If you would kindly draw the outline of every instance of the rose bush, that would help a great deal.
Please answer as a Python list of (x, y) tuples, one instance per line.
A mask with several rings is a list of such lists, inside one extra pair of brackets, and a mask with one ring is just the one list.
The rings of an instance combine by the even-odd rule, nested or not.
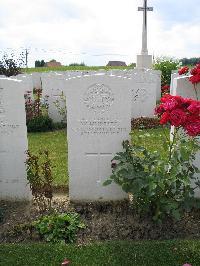
[(185, 66), (178, 70), (179, 75), (187, 75), (190, 82), (193, 84), (196, 96), (197, 101), (198, 99), (197, 88), (197, 84), (200, 83), (200, 63), (198, 63), (195, 67), (190, 70), (190, 71), (189, 73), (189, 68), (186, 66)]
[[(184, 211), (194, 207), (199, 207), (197, 202), (194, 197), (195, 188), (200, 187), (200, 182), (196, 174), (200, 172), (198, 168), (194, 165), (195, 154), (199, 149), (199, 142), (197, 137), (200, 135), (200, 102), (195, 100), (165, 94), (161, 99), (161, 103), (156, 108), (155, 112), (160, 117), (160, 124), (174, 126), (174, 129), (170, 136), (164, 136), (163, 141), (163, 148), (165, 152), (164, 158), (159, 151), (153, 152), (142, 146), (140, 136), (132, 144), (128, 141), (123, 141), (123, 151), (117, 153), (115, 157), (111, 160), (112, 175), (103, 184), (108, 185), (114, 182), (122, 187), (124, 191), (132, 195), (134, 205), (140, 213), (145, 213), (152, 216), (153, 220), (158, 221), (162, 221), (166, 216), (170, 216), (179, 219)], [(183, 131), (186, 136), (183, 136)]]

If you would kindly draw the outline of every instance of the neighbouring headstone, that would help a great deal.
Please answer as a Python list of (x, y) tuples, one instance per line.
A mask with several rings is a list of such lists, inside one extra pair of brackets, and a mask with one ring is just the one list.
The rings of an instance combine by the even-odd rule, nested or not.
[(66, 79), (67, 115), (68, 157), (69, 181), (69, 196), (72, 201), (103, 201), (120, 200), (127, 198), (127, 194), (122, 191), (120, 187), (115, 184), (106, 187), (101, 184), (111, 175), (111, 160), (114, 156), (116, 152), (122, 151), (122, 141), (130, 138), (129, 134), (131, 130), (131, 87), (133, 81), (129, 78), (122, 78), (114, 76), (103, 75), (85, 75), (81, 77)]
[(156, 75), (150, 70), (144, 69), (135, 69), (131, 75), (132, 81), (132, 95), (131, 100), (132, 98), (132, 118), (145, 117), (154, 117), (154, 110), (156, 106), (157, 85), (158, 79)]
[(28, 148), (27, 139), (27, 134), (25, 108), (24, 92), (20, 87), (23, 81), (15, 80), (8, 78), (0, 78), (0, 199), (11, 200), (28, 200), (31, 198), (31, 194), (29, 186), (27, 184), (26, 171), (25, 164), (26, 156), (25, 152)]
[(38, 72), (32, 72), (34, 73), (30, 74), (32, 78), (33, 84), (33, 88), (37, 89), (41, 89), (42, 87), (41, 77), (42, 73)]
[(47, 98), (48, 108), (48, 114), (51, 119), (55, 122), (66, 122), (66, 99), (64, 82), (65, 76), (61, 74), (54, 74), (56, 73), (42, 76), (42, 94), (43, 98)]
[[(193, 84), (190, 82), (187, 76), (180, 76), (173, 79), (172, 91), (172, 95), (177, 95), (181, 96), (185, 98), (189, 98), (197, 100), (196, 95)], [(196, 167), (198, 167), (200, 170), (200, 150), (196, 155), (195, 163)], [(197, 94), (199, 100), (200, 98), (200, 84), (198, 84), (197, 87)], [(195, 194), (196, 196), (196, 197), (200, 198), (200, 190), (198, 189)], [(200, 174), (198, 174), (198, 177), (200, 181)], [(200, 142), (200, 138), (199, 136), (199, 140)], [(176, 75), (175, 73), (174, 75)]]

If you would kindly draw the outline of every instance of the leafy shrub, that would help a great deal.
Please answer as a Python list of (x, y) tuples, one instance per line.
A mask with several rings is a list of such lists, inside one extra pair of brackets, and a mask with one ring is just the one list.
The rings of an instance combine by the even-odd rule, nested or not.
[(158, 58), (155, 60), (154, 67), (155, 70), (160, 70), (162, 72), (161, 77), (161, 85), (162, 87), (166, 85), (170, 85), (171, 80), (171, 76), (172, 70), (177, 70), (179, 66), (179, 61), (172, 58), (168, 58), (162, 57), (163, 58)]
[(196, 185), (200, 186), (194, 174), (200, 171), (192, 164), (195, 157), (195, 153), (199, 147), (195, 139), (181, 139), (174, 145), (170, 144), (170, 150), (166, 140), (163, 143), (164, 148), (169, 157), (162, 158), (160, 153), (157, 151), (152, 153), (145, 148), (135, 143), (140, 143), (139, 138), (134, 144), (130, 144), (129, 141), (123, 141), (123, 147), (124, 151), (117, 153), (115, 157), (112, 160), (112, 174), (108, 180), (104, 182), (104, 185), (108, 185), (114, 182), (121, 186), (124, 191), (133, 195), (133, 201), (138, 211), (152, 216), (154, 221), (162, 221), (167, 216), (171, 216), (178, 219), (185, 207), (189, 208), (195, 204), (194, 195), (194, 188), (191, 187), (191, 180), (196, 181)]
[(27, 124), (27, 128), (28, 132), (40, 132), (51, 131), (54, 127), (52, 119), (50, 118), (46, 115), (45, 116), (41, 115), (36, 117), (35, 117), (30, 120), (29, 121)]
[(43, 238), (48, 242), (52, 242), (56, 243), (58, 242), (73, 243), (76, 239), (76, 234), (78, 230), (78, 229), (82, 229), (86, 227), (85, 226), (83, 222), (81, 222), (79, 215), (76, 213), (64, 213), (60, 214), (55, 214), (41, 217), (39, 220), (34, 223), (35, 228), (37, 229), (41, 237), (45, 237)]
[(29, 182), (33, 197), (41, 212), (46, 210), (47, 208), (51, 207), (51, 202), (53, 195), (53, 190), (52, 185), (53, 181), (52, 170), (52, 166), (48, 151), (41, 151), (38, 155), (34, 155), (29, 151), (27, 151), (26, 169), (28, 182)]
[(15, 59), (15, 57), (13, 53), (9, 56), (8, 54), (4, 54), (1, 60), (0, 61), (0, 75), (4, 75), (8, 77), (13, 76), (15, 76), (21, 73), (21, 68), (24, 63), (24, 55), (22, 52), (19, 57), (20, 58)]
[(141, 118), (133, 118), (131, 121), (131, 128), (134, 129), (148, 129), (155, 128), (160, 126), (159, 119), (157, 118), (139, 117)]

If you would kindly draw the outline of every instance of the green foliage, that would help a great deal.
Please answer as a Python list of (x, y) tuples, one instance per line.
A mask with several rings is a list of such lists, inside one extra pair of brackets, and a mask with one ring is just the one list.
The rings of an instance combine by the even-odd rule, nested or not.
[(177, 219), (179, 219), (183, 210), (187, 207), (188, 209), (194, 206), (195, 202), (194, 197), (194, 188), (191, 187), (191, 180), (196, 181), (196, 186), (199, 186), (199, 182), (196, 180), (195, 173), (200, 172), (193, 164), (196, 151), (200, 148), (196, 139), (179, 139), (175, 140), (176, 135), (175, 134), (172, 141), (165, 140), (163, 143), (163, 148), (165, 149), (167, 156), (163, 158), (158, 151), (152, 152), (140, 145), (138, 139), (134, 144), (130, 144), (129, 141), (123, 141), (123, 147), (124, 151), (117, 153), (115, 157), (112, 160), (112, 174), (108, 180), (103, 185), (108, 185), (114, 181), (116, 183), (121, 186), (124, 191), (133, 195), (133, 201), (139, 212), (147, 213), (152, 216), (153, 220), (158, 221), (162, 221), (167, 216), (171, 216)]
[(86, 66), (84, 62), (80, 62), (82, 63), (72, 63), (68, 65), (71, 66), (76, 67), (79, 66), (84, 66), (82, 67)]
[(53, 130), (54, 127), (52, 119), (46, 115), (40, 115), (35, 117), (34, 117), (27, 122), (27, 128), (28, 132), (42, 132), (49, 131)]
[(73, 243), (76, 239), (76, 234), (78, 230), (78, 229), (82, 229), (86, 227), (85, 226), (83, 222), (81, 222), (79, 215), (76, 213), (63, 213), (61, 214), (55, 214), (41, 217), (39, 220), (34, 223), (35, 228), (37, 229), (39, 233), (47, 242), (51, 242), (55, 243), (60, 242), (69, 243)]
[(34, 199), (41, 212), (46, 210), (46, 209), (51, 207), (51, 202), (53, 195), (52, 183), (53, 181), (52, 170), (52, 166), (51, 161), (49, 157), (49, 153), (46, 149), (45, 151), (40, 151), (38, 155), (34, 155), (29, 151), (27, 151), (26, 167), (28, 183), (30, 184), (30, 186), (32, 193)]
[(103, 69), (107, 71), (113, 69), (118, 69), (123, 70), (128, 69), (132, 69), (132, 67), (122, 66), (117, 66), (119, 67), (113, 66), (82, 66), (78, 65), (80, 66), (69, 66), (51, 67), (46, 67), (40, 68), (42, 67), (34, 68), (28, 68), (23, 69), (23, 72), (26, 73), (41, 72), (58, 71), (70, 71), (83, 70), (81, 71), (88, 70), (86, 71), (93, 70), (98, 70)]
[(162, 86), (166, 85), (170, 85), (171, 77), (172, 70), (177, 70), (179, 67), (179, 61), (172, 58), (160, 57), (162, 58), (158, 58), (155, 60), (154, 67), (155, 70), (160, 70), (162, 72), (161, 77), (161, 84)]
[(197, 58), (197, 57), (193, 58), (184, 58), (180, 59), (180, 61), (182, 64), (183, 65), (190, 65), (188, 66), (192, 65), (195, 65), (199, 63), (200, 63), (200, 57)]
[(0, 61), (0, 75), (4, 75), (8, 77), (13, 76), (15, 76), (21, 73), (21, 68), (24, 64), (24, 55), (22, 52), (17, 59), (13, 53), (11, 55), (5, 54), (3, 56), (1, 60)]
[(35, 61), (35, 65), (36, 69), (38, 67), (44, 67), (45, 65), (45, 61), (43, 60), (39, 61), (41, 60), (37, 60)]

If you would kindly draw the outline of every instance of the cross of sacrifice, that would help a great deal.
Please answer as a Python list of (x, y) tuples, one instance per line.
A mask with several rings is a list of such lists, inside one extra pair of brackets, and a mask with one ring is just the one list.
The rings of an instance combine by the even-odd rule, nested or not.
[(147, 11), (153, 11), (153, 7), (147, 7), (147, 0), (144, 0), (144, 2), (143, 7), (138, 7), (138, 11), (143, 11), (143, 23), (142, 40), (142, 49), (141, 54), (144, 55), (148, 55), (147, 42)]

